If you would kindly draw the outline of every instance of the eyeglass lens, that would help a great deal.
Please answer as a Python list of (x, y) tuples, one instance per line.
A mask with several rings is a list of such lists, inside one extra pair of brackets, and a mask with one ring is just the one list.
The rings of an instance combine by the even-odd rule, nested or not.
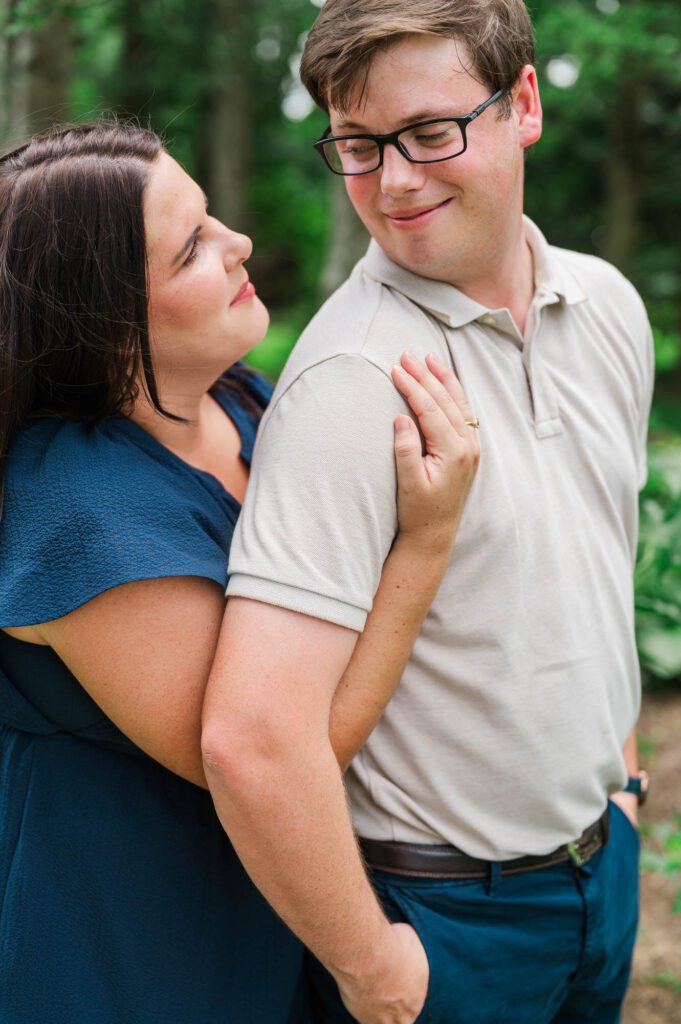
[[(441, 121), (419, 127), (409, 128), (398, 135), (401, 146), (412, 160), (422, 162), (431, 162), (448, 159), (461, 153), (466, 148), (462, 131), (458, 123), (453, 121)], [(378, 144), (370, 139), (350, 137), (324, 143), (325, 157), (335, 172), (347, 174), (368, 172), (377, 168), (380, 163), (380, 150)]]

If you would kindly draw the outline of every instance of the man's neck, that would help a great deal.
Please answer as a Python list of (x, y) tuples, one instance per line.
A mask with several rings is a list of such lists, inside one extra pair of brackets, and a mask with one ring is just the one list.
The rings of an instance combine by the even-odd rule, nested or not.
[(531, 249), (527, 241), (523, 225), (513, 240), (504, 244), (503, 238), (499, 238), (494, 258), (487, 259), (484, 276), (461, 281), (452, 282), (465, 295), (489, 309), (508, 308), (521, 336), (524, 334), (528, 313), (534, 294), (534, 263)]

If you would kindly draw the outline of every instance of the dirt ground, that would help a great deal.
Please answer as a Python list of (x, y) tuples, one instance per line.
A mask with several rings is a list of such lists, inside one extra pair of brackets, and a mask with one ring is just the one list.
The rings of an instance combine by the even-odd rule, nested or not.
[[(681, 887), (681, 875), (674, 879), (644, 872), (641, 879), (641, 919), (632, 982), (623, 1017), (623, 1024), (681, 1024), (681, 914), (672, 911), (675, 896)], [(639, 734), (642, 738), (641, 764), (651, 773), (651, 796), (640, 814), (642, 823), (651, 824), (669, 819), (681, 813), (681, 688), (671, 692), (646, 695), (639, 725)]]

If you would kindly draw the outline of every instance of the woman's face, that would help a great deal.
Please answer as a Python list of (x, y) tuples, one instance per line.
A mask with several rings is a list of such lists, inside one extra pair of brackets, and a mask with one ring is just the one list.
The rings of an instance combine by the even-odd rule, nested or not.
[(243, 264), (253, 251), (250, 239), (229, 229), (207, 213), (205, 196), (199, 187), (168, 154), (162, 152), (152, 165), (144, 196), (144, 218), (149, 278), (149, 322), (154, 368), (159, 380), (181, 379), (194, 375), (211, 381), (263, 339), (268, 325), (268, 313), (256, 294)]

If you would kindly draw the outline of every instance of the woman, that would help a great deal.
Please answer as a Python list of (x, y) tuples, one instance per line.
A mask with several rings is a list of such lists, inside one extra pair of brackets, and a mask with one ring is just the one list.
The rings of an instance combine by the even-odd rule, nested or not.
[[(62, 1020), (74, 1024), (219, 1024), (300, 1024), (308, 1013), (298, 982), (302, 949), (249, 882), (216, 818), (203, 773), (199, 741), (201, 704), (223, 613), (229, 544), (246, 485), (259, 413), (269, 398), (269, 386), (238, 362), (266, 333), (267, 315), (243, 269), (252, 244), (208, 215), (201, 190), (165, 152), (154, 133), (119, 124), (101, 123), (50, 132), (0, 160), (0, 374), (3, 384), (0, 436), (5, 506), (0, 528), (0, 719), (1, 820), (0, 1017), (7, 1024)], [(379, 595), (369, 640), (384, 645), (400, 624), (399, 653), (405, 659), (449, 554), (440, 541), (445, 524), (450, 541), (474, 471), (474, 451), (464, 452), (445, 410), (462, 396), (453, 378), (435, 365), (395, 375), (395, 383), (415, 406), (436, 398), (434, 426), (426, 426), (431, 453), (422, 458), (418, 434), (407, 416), (396, 422), (401, 529), (385, 573), (411, 572), (417, 554), (421, 571), (409, 595), (394, 592), (391, 608)], [(382, 678), (371, 677), (372, 701), (367, 703), (363, 636), (342, 685), (343, 696), (332, 726), (339, 757), (345, 762), (376, 721), (399, 677), (394, 658)], [(428, 559), (420, 555), (432, 529), (439, 542)]]

